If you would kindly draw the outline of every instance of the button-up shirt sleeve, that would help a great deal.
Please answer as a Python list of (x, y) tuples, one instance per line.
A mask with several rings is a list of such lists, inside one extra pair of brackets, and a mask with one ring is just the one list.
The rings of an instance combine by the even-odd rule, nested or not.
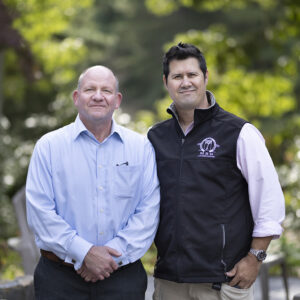
[(77, 234), (77, 233), (57, 212), (57, 205), (55, 201), (55, 195), (52, 178), (51, 158), (48, 140), (42, 137), (37, 143), (32, 156), (29, 168), (26, 185), (27, 209), (27, 217), (29, 225), (35, 234), (38, 245), (42, 245), (43, 249), (55, 252), (61, 258), (69, 262), (76, 261), (75, 268), (80, 266), (86, 254), (92, 245)]
[(159, 208), (160, 194), (156, 166), (154, 149), (149, 141), (145, 139), (144, 157), (142, 177), (140, 182), (142, 191), (141, 200), (140, 198), (134, 212), (129, 218), (125, 227), (120, 230), (113, 239), (106, 243), (106, 245), (117, 250), (123, 255), (115, 260), (121, 264), (126, 264), (135, 261), (143, 256), (150, 246), (154, 238), (157, 229), (159, 218)]
[(266, 147), (264, 139), (258, 130), (252, 124), (245, 124), (240, 133), (237, 143), (237, 165), (247, 182), (248, 183), (249, 199), (253, 217), (254, 223), (253, 237), (258, 237), (273, 236), (277, 238), (281, 235), (282, 231), (281, 223), (283, 222), (285, 214), (284, 197), (274, 165)]

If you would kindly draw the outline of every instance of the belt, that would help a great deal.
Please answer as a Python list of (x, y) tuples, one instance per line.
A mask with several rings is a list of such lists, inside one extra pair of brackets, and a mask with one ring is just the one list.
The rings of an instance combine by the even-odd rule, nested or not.
[(72, 267), (72, 269), (74, 265), (70, 263), (68, 263), (61, 259), (52, 252), (41, 249), (40, 248), (40, 252), (42, 256), (50, 260), (61, 264), (65, 266)]
[[(74, 265), (73, 264), (65, 262), (65, 261), (61, 259), (52, 252), (41, 249), (40, 248), (40, 252), (42, 256), (50, 260), (61, 264), (65, 266), (72, 267), (73, 269)], [(140, 260), (137, 260), (137, 261), (125, 265), (120, 267), (112, 273), (118, 272), (127, 268), (131, 266), (140, 262)]]

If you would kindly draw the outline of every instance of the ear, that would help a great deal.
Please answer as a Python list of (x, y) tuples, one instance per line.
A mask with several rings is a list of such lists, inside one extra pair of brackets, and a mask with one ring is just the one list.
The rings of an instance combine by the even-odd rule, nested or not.
[(209, 74), (207, 69), (205, 76), (205, 85), (209, 84), (208, 83), (208, 79), (209, 75), (208, 77)]
[(74, 90), (72, 94), (73, 101), (75, 106), (77, 106), (78, 98), (79, 97), (78, 93), (79, 95), (78, 90)]
[(167, 89), (167, 81), (165, 75), (163, 75), (163, 82), (166, 89)]
[(120, 107), (122, 100), (123, 97), (121, 93), (119, 91), (116, 96), (117, 98), (116, 104), (115, 105), (115, 109), (118, 109)]

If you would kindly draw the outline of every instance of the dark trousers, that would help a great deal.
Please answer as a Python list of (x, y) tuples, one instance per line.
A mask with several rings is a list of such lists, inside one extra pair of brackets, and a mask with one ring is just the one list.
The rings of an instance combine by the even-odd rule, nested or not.
[(34, 276), (35, 299), (38, 300), (144, 300), (147, 286), (147, 276), (143, 266), (140, 260), (123, 269), (115, 271), (109, 278), (95, 283), (89, 282), (85, 282), (76, 272), (73, 268), (51, 261), (44, 257), (41, 257), (35, 271)]

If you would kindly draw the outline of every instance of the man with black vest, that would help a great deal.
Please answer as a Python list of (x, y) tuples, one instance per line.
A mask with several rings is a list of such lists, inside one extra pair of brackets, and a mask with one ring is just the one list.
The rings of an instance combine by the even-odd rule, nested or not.
[(164, 57), (163, 66), (163, 81), (173, 102), (167, 111), (173, 117), (156, 125), (149, 130), (148, 136), (155, 149), (161, 190), (161, 201), (160, 222), (155, 241), (158, 253), (155, 269), (155, 290), (153, 299), (168, 300), (202, 299), (207, 300), (253, 299), (253, 285), (271, 240), (279, 237), (282, 232), (281, 224), (285, 216), (284, 199), (278, 177), (262, 136), (256, 128), (242, 119), (222, 109), (217, 103), (212, 93), (206, 89), (208, 74), (205, 59), (199, 49), (192, 45), (180, 43), (171, 47)]

